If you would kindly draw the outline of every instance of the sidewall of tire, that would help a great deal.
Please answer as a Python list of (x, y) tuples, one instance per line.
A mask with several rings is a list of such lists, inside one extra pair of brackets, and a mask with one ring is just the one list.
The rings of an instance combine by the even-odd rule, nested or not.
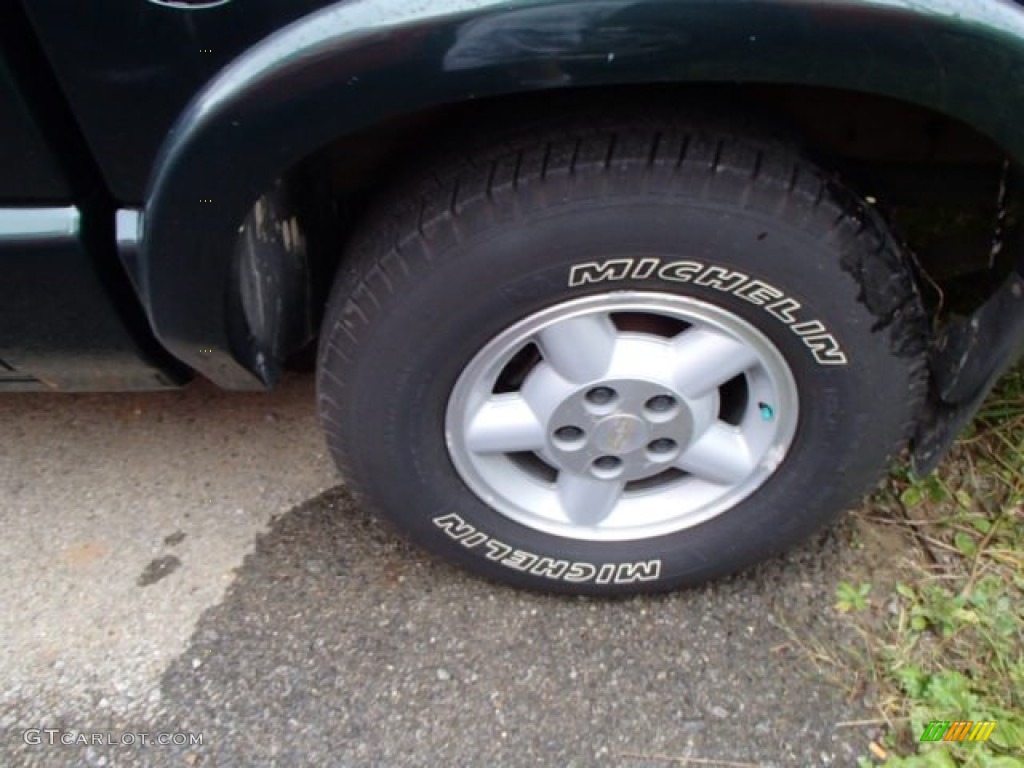
[[(825, 234), (779, 223), (777, 216), (713, 201), (641, 196), (575, 201), (506, 216), (467, 216), (464, 220), (481, 222), (478, 230), (450, 220), (438, 240), (451, 243), (442, 250), (425, 253), (406, 281), (394, 275), (396, 299), (366, 325), (354, 361), (325, 354), (333, 380), (343, 382), (336, 419), (347, 434), (349, 468), (367, 497), (416, 543), (496, 578), (529, 586), (605, 593), (642, 588), (669, 588), (737, 570), (806, 536), (853, 499), (913, 418), (907, 398), (913, 363), (892, 353), (893, 342), (861, 300), (860, 284), (841, 267), (853, 239), (845, 232)], [(454, 384), (468, 362), (487, 342), (510, 325), (539, 310), (573, 298), (620, 290), (675, 293), (714, 303), (744, 318), (765, 333), (787, 359), (797, 383), (801, 406), (797, 434), (783, 464), (755, 494), (707, 523), (664, 536), (636, 541), (604, 543), (556, 537), (524, 527), (486, 506), (466, 487), (453, 466), (445, 446), (445, 412)], [(846, 365), (822, 365), (792, 328), (761, 306), (714, 287), (674, 282), (651, 275), (569, 285), (573, 267), (616, 259), (658, 259), (661, 264), (684, 259), (737, 272), (769, 284), (801, 304), (800, 320), (821, 320), (847, 356)], [(535, 575), (489, 558), (487, 545), (465, 546), (433, 522), (452, 514), (491, 540), (531, 556), (598, 565), (660, 561), (657, 581), (643, 584), (572, 584)]]

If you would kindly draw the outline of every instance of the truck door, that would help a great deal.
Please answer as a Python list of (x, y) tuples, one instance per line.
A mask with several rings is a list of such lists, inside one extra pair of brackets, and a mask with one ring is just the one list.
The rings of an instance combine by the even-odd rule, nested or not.
[(18, 3), (0, 0), (0, 390), (48, 388), (70, 390), (160, 388), (180, 382), (179, 372), (153, 341), (144, 315), (116, 258), (114, 235), (114, 207), (70, 111)]

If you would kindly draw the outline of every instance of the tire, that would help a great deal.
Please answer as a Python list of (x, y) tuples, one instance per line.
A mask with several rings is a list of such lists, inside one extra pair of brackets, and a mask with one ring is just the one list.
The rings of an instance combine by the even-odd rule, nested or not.
[(925, 396), (925, 315), (905, 258), (877, 214), (787, 145), (719, 126), (651, 118), (539, 127), (464, 156), (443, 158), (385, 203), (358, 237), (333, 288), (319, 347), (319, 408), (331, 453), (357, 495), (418, 545), (480, 574), (522, 587), (600, 595), (661, 590), (691, 585), (746, 567), (801, 540), (859, 498), (908, 439)]

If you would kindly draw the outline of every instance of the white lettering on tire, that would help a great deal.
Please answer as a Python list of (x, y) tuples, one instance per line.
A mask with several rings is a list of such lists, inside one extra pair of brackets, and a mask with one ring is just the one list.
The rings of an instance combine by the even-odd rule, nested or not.
[(512, 547), (493, 538), (467, 523), (458, 514), (447, 514), (433, 519), (433, 523), (449, 537), (469, 549), (481, 549), (485, 557), (506, 567), (540, 577), (577, 584), (592, 582), (599, 584), (627, 584), (657, 580), (660, 576), (661, 560), (656, 559), (636, 562), (594, 564), (585, 562), (573, 562), (539, 555)]
[(679, 260), (668, 262), (652, 257), (639, 258), (621, 258), (577, 264), (571, 268), (568, 285), (572, 287), (631, 279), (643, 280), (654, 276), (663, 281), (679, 283), (691, 283), (734, 295), (761, 308), (791, 329), (810, 351), (818, 364), (824, 366), (840, 366), (848, 364), (848, 358), (838, 341), (820, 320), (801, 318), (799, 313), (803, 305), (775, 286), (737, 271), (692, 260)]

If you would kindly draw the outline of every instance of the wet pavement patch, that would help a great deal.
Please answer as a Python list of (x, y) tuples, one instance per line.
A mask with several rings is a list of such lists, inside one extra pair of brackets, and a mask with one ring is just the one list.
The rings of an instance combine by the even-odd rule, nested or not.
[(834, 631), (821, 608), (831, 600), (841, 527), (793, 553), (742, 576), (700, 589), (664, 596), (614, 600), (556, 597), (518, 591), (469, 576), (404, 544), (391, 529), (355, 507), (347, 493), (337, 488), (277, 519), (245, 563), (224, 602), (203, 616), (190, 649), (165, 673), (162, 690), (178, 724), (210, 735), (198, 754), (212, 764), (450, 765), (608, 765), (667, 766), (684, 757), (771, 766), (853, 764), (856, 749), (835, 724), (864, 714), (846, 704), (843, 693), (816, 676), (781, 625), (788, 624), (823, 637)]
[(752, 766), (854, 765), (864, 745), (863, 734), (839, 724), (869, 715), (817, 673), (794, 638), (841, 642), (829, 610), (851, 526), (846, 522), (787, 555), (740, 576), (697, 589), (662, 596), (609, 600), (549, 596), (519, 591), (469, 576), (404, 544), (391, 529), (357, 507), (343, 489), (333, 489), (275, 519), (240, 568), (222, 603), (203, 613), (188, 648), (163, 674), (158, 704), (123, 728), (202, 734), (202, 744), (132, 752), (124, 747), (89, 747), (90, 752), (63, 751), (37, 764), (132, 765), (308, 765), (371, 766), (503, 765), (668, 767), (689, 759)]
[(179, 530), (165, 537), (164, 544), (168, 546), (176, 546), (185, 540), (186, 534)]
[(152, 560), (145, 568), (138, 578), (136, 582), (138, 586), (143, 587), (153, 585), (177, 570), (182, 564), (181, 560), (175, 556), (171, 555), (167, 555), (162, 557)]

